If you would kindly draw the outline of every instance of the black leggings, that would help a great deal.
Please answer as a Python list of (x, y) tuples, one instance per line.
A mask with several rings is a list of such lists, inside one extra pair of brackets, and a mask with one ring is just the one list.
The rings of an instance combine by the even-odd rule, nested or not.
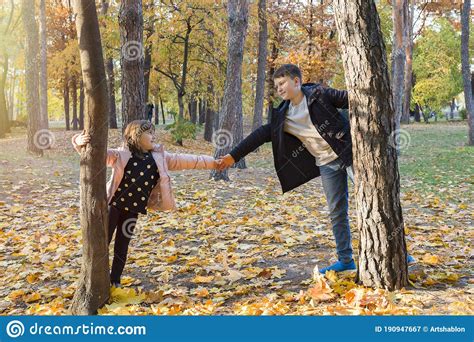
[(120, 279), (126, 262), (128, 248), (137, 220), (138, 214), (119, 209), (113, 206), (109, 206), (109, 216), (108, 239), (108, 243), (110, 244), (114, 231), (116, 232), (114, 247), (114, 255), (110, 277), (111, 279), (111, 283), (120, 283)]

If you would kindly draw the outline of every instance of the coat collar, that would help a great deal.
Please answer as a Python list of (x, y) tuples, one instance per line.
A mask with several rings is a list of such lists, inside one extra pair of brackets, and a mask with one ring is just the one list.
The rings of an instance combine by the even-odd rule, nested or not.
[[(319, 95), (321, 90), (321, 85), (317, 83), (306, 83), (304, 84), (303, 84), (301, 89), (307, 100), (307, 103), (309, 107)], [(287, 110), (291, 101), (287, 100), (286, 101), (282, 101), (278, 107), (277, 108), (278, 112), (282, 113), (286, 113)]]

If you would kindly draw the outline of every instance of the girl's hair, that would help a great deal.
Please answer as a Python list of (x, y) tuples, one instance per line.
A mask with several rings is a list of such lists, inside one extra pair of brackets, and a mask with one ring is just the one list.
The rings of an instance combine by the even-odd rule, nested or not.
[(134, 120), (127, 125), (124, 132), (124, 142), (130, 151), (134, 154), (141, 156), (143, 155), (143, 151), (141, 149), (139, 144), (139, 140), (141, 135), (146, 132), (150, 132), (154, 135), (155, 129), (154, 125), (150, 121), (144, 120)]

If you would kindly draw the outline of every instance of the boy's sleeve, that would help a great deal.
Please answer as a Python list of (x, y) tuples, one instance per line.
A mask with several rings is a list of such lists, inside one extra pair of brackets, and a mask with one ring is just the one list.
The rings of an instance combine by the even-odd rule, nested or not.
[(254, 131), (243, 140), (235, 147), (229, 153), (233, 158), (237, 162), (244, 157), (265, 143), (271, 141), (271, 124), (263, 125)]
[(331, 88), (326, 88), (325, 91), (326, 98), (331, 102), (334, 107), (342, 109), (346, 109), (349, 107), (348, 96), (348, 92), (345, 90), (339, 90)]
[(165, 159), (167, 163), (169, 171), (189, 169), (215, 169), (215, 159), (212, 157), (204, 155), (196, 155), (176, 153), (170, 153), (165, 151)]

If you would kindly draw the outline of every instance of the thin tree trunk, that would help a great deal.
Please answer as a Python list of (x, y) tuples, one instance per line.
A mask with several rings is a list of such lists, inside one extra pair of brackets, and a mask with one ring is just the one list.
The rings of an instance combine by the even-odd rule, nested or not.
[(22, 18), (26, 36), (25, 55), (25, 69), (26, 91), (26, 107), (28, 118), (27, 151), (35, 155), (39, 156), (43, 155), (42, 145), (40, 139), (42, 134), (38, 134), (42, 127), (41, 123), (39, 97), (39, 62), (38, 58), (39, 52), (39, 41), (38, 28), (35, 19), (35, 9), (34, 2), (22, 0)]
[(408, 284), (408, 278), (403, 218), (400, 201), (400, 187), (396, 146), (392, 139), (395, 126), (395, 115), (386, 58), (386, 52), (380, 27), (380, 20), (373, 0), (335, 0), (333, 4), (346, 81), (349, 93), (350, 114), (354, 172), (355, 176), (355, 191), (357, 223), (360, 234), (358, 278), (364, 285), (391, 290), (400, 289)]
[(107, 58), (106, 61), (107, 85), (108, 85), (109, 113), (109, 125), (111, 129), (117, 129), (117, 114), (115, 100), (115, 84), (114, 65), (113, 58)]
[(395, 140), (398, 145), (398, 137), (400, 126), (400, 122), (403, 112), (404, 107), (403, 105), (404, 83), (405, 79), (404, 75), (405, 71), (407, 31), (406, 28), (408, 13), (408, 7), (407, 0), (395, 0), (392, 2), (393, 30), (392, 68), (392, 76), (391, 78), (393, 95), (393, 99), (395, 115), (395, 133), (396, 135)]
[(128, 123), (134, 120), (145, 119), (145, 92), (144, 69), (143, 42), (143, 25), (142, 0), (122, 0), (120, 5), (119, 22), (121, 45), (122, 87), (122, 115), (124, 119), (122, 131)]
[(82, 130), (84, 129), (84, 86), (82, 78), (81, 77), (80, 86), (79, 105), (79, 129)]
[(470, 65), (469, 46), (469, 32), (470, 20), (471, 0), (464, 0), (461, 16), (461, 50), (462, 70), (464, 90), (464, 94), (467, 114), (469, 128), (467, 145), (474, 146), (474, 119), (473, 96), (473, 91), (471, 81)]
[[(109, 128), (113, 129), (117, 129), (117, 119), (115, 99), (115, 85), (114, 66), (114, 62), (112, 57), (106, 57), (105, 64), (106, 72), (107, 76), (107, 80), (108, 98), (109, 102), (108, 106), (109, 110)], [(109, 4), (108, 0), (101, 0), (101, 15), (106, 16), (109, 8)]]
[(47, 128), (49, 127), (48, 112), (48, 92), (47, 69), (47, 37), (46, 14), (46, 7), (45, 0), (40, 0), (40, 45), (41, 43), (40, 52), (40, 58), (41, 62), (40, 73), (40, 114), (42, 122), (42, 127)]
[(3, 71), (0, 76), (0, 138), (5, 138), (7, 132), (9, 132), (9, 125), (10, 127), (8, 116), (8, 112), (6, 103), (5, 92), (6, 81), (9, 65), (9, 57), (5, 52), (3, 55), (4, 63), (3, 67)]
[[(222, 120), (219, 130), (215, 139), (216, 143), (215, 157), (217, 158), (226, 154), (243, 139), (242, 89), (242, 66), (245, 40), (248, 23), (248, 0), (229, 0), (227, 6), (229, 20), (228, 21), (227, 67), (222, 112)], [(215, 180), (229, 180), (227, 170), (221, 172), (212, 170), (211, 175)], [(235, 165), (240, 168), (246, 168), (244, 157)]]
[(145, 103), (148, 104), (149, 100), (149, 88), (150, 78), (151, 66), (151, 62), (152, 44), (150, 43), (146, 46), (145, 50), (144, 67), (144, 72), (145, 92)]
[(253, 119), (252, 130), (256, 129), (262, 125), (263, 110), (264, 104), (265, 76), (267, 53), (267, 47), (268, 35), (266, 13), (266, 0), (259, 0), (258, 5), (259, 31), (257, 72), (256, 91), (254, 109), (254, 115)]
[[(163, 124), (166, 124), (165, 115), (163, 103), (161, 96), (159, 97), (161, 110), (162, 116)], [(158, 114), (155, 115), (158, 117)]]
[(403, 107), (401, 122), (408, 125), (410, 121), (410, 110), (411, 98), (413, 83), (413, 70), (412, 66), (413, 50), (413, 18), (415, 9), (414, 2), (416, 0), (409, 0), (410, 4), (409, 10), (407, 14), (408, 15), (406, 27), (406, 46), (405, 55), (406, 59), (405, 61), (404, 84)]
[(73, 130), (77, 130), (78, 128), (78, 124), (77, 105), (77, 81), (75, 76), (73, 76), (71, 82), (72, 105), (73, 114), (72, 116)]
[(69, 89), (69, 82), (70, 82), (68, 70), (66, 68), (65, 73), (64, 88), (63, 92), (64, 102), (64, 110), (65, 114), (66, 130), (70, 130), (70, 110)]
[(108, 125), (108, 102), (107, 85), (103, 81), (105, 77), (104, 61), (95, 2), (94, 0), (75, 0), (74, 7), (81, 60), (81, 66), (86, 98), (85, 119), (85, 132), (91, 135), (91, 142), (82, 149), (80, 173), (80, 196), (81, 202), (80, 211), (83, 242), (83, 261), (77, 289), (74, 295), (71, 308), (72, 313), (78, 315), (88, 315), (95, 314), (99, 308), (105, 304), (109, 297), (109, 290), (110, 286), (107, 229), (108, 215), (106, 197), (106, 168), (105, 164), (107, 147)]
[(205, 123), (205, 116), (206, 110), (205, 105), (206, 107), (206, 102), (204, 98), (200, 97), (202, 98), (199, 98), (199, 104), (198, 106), (199, 110), (199, 114), (198, 123), (201, 125)]

